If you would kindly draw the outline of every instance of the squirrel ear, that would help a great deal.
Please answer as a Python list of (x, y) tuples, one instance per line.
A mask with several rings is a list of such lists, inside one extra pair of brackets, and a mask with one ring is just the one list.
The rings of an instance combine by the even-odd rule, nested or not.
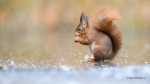
[(80, 22), (83, 22), (83, 24), (88, 25), (88, 19), (87, 15), (86, 15), (82, 12), (81, 16), (80, 17)]

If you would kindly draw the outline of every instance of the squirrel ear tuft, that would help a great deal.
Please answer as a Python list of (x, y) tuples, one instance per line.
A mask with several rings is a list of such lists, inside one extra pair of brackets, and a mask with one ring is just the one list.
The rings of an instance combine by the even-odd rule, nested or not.
[(88, 26), (88, 19), (87, 15), (86, 15), (82, 12), (81, 16), (80, 17), (80, 22), (86, 23)]

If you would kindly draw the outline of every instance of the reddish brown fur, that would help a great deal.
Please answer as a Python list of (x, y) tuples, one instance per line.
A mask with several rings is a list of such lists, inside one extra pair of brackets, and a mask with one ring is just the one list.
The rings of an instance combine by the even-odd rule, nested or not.
[[(92, 20), (92, 26), (98, 30), (99, 30), (109, 35), (112, 41), (113, 46), (113, 50), (114, 56), (115, 56), (121, 47), (121, 43), (122, 45), (121, 40), (121, 35), (119, 31), (116, 26), (116, 25), (113, 24), (113, 20), (121, 19), (120, 18), (120, 17), (117, 13), (117, 12), (104, 8), (105, 9), (100, 9), (98, 13), (95, 14)], [(98, 19), (100, 18), (103, 18), (103, 20)]]
[[(78, 42), (84, 45), (89, 45), (93, 43), (94, 43), (94, 52), (93, 50), (94, 59), (95, 61), (99, 61), (101, 60), (103, 61), (107, 59), (113, 59), (115, 55), (116, 55), (120, 48), (122, 43), (121, 42), (121, 35), (117, 28), (116, 27), (113, 23), (113, 20), (116, 20), (120, 18), (118, 14), (116, 12), (108, 10), (104, 8), (105, 9), (100, 9), (96, 14), (95, 13), (90, 26), (90, 22), (89, 24), (87, 17), (85, 14), (82, 14), (80, 19), (80, 23), (77, 28), (76, 27), (75, 34), (76, 36), (80, 36), (80, 38), (75, 38), (74, 41), (77, 42)], [(80, 32), (79, 29), (79, 28), (81, 28)]]

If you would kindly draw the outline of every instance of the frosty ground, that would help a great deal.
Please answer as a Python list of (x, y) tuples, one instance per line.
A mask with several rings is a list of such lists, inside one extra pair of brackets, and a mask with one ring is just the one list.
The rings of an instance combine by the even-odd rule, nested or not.
[(131, 84), (135, 83), (136, 84), (149, 84), (150, 80), (150, 65), (133, 65), (131, 66), (122, 67), (116, 66), (100, 66), (82, 67), (78, 67), (64, 66), (56, 67), (54, 66), (46, 68), (38, 68), (40, 67), (32, 68), (17, 68), (4, 66), (4, 67), (0, 69), (0, 84), (103, 84), (118, 84), (116, 83), (120, 84), (120, 83), (124, 84), (128, 83)]

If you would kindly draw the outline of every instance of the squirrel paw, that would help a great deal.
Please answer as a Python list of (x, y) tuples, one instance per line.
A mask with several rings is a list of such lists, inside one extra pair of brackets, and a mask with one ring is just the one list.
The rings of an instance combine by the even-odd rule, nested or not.
[(94, 62), (94, 57), (92, 56), (85, 55), (85, 62)]
[(74, 42), (78, 42), (78, 39), (80, 38), (74, 38)]
[(90, 58), (85, 61), (87, 62), (94, 62), (94, 59), (92, 58)]

